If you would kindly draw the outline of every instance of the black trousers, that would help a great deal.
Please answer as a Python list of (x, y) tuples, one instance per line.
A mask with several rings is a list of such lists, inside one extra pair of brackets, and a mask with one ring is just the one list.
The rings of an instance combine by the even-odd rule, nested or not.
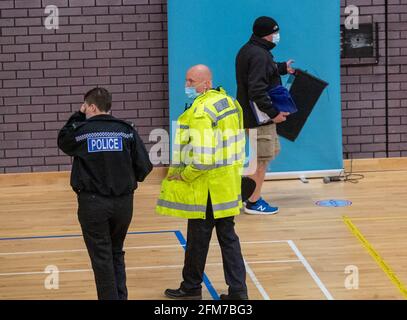
[(90, 257), (96, 284), (98, 300), (127, 300), (128, 295), (126, 284), (126, 277), (123, 244), (132, 218), (133, 204), (133, 195), (126, 195), (118, 197), (105, 197), (97, 194), (89, 193), (80, 193), (78, 196), (78, 216), (86, 246)]
[(209, 195), (206, 212), (206, 219), (188, 219), (187, 242), (183, 272), (183, 281), (180, 288), (186, 292), (197, 293), (201, 292), (204, 270), (213, 229), (215, 227), (219, 244), (221, 249), (223, 263), (223, 267), (226, 283), (229, 287), (228, 294), (247, 294), (246, 277), (246, 271), (243, 258), (241, 252), (240, 242), (234, 228), (234, 217), (214, 219), (211, 200)]

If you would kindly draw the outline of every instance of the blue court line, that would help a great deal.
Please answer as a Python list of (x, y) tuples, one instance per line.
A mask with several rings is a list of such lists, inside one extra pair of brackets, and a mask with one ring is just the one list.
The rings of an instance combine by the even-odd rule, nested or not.
[(38, 236), (24, 237), (6, 238), (0, 238), (0, 241), (4, 241), (21, 240), (25, 240), (44, 239), (48, 239), (67, 238), (75, 238), (83, 236), (81, 235), (57, 235), (55, 236)]
[[(69, 235), (64, 235), (44, 236), (36, 236), (24, 237), (4, 238), (0, 238), (0, 241), (22, 240), (46, 239), (70, 238), (75, 238), (82, 237), (82, 234), (70, 234), (72, 235), (67, 234)], [(178, 232), (175, 230), (165, 230), (163, 231), (140, 232), (130, 232), (126, 233), (129, 235), (144, 234), (154, 234), (169, 233), (173, 233)]]
[[(220, 298), (217, 292), (213, 286), (205, 272), (203, 276), (204, 283), (206, 286), (209, 292), (214, 300), (220, 300)], [(175, 231), (175, 234), (182, 247), (186, 250), (186, 241), (182, 233), (178, 230), (179, 231)]]

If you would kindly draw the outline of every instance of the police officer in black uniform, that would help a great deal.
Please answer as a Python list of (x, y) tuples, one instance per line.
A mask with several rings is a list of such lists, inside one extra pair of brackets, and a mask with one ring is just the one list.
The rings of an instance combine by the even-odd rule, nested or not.
[(71, 185), (78, 198), (78, 216), (92, 265), (99, 299), (119, 300), (127, 300), (126, 277), (123, 244), (132, 218), (133, 204), (133, 194), (137, 186), (137, 182), (142, 182), (153, 168), (145, 147), (133, 125), (124, 121), (117, 119), (109, 114), (112, 102), (111, 95), (105, 88), (95, 88), (86, 93), (83, 104), (79, 112), (74, 113), (59, 133), (58, 140), (58, 146), (66, 154), (74, 157), (71, 175)]

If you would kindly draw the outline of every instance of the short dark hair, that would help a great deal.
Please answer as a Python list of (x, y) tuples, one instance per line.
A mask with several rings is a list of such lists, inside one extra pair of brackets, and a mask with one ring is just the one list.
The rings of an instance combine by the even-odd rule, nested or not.
[(106, 112), (110, 111), (112, 103), (112, 97), (108, 90), (101, 88), (97, 87), (87, 92), (84, 97), (84, 101), (89, 105), (93, 104), (97, 106), (98, 109), (103, 112)]

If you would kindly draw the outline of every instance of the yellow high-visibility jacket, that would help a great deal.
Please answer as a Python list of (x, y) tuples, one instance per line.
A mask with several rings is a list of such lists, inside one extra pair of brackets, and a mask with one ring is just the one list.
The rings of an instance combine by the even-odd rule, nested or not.
[(242, 206), (241, 195), (241, 178), (245, 156), (245, 133), (243, 127), (243, 120), (242, 109), (237, 100), (229, 97), (223, 89), (210, 90), (196, 98), (191, 107), (178, 118), (173, 145), (172, 162), (166, 177), (179, 173), (184, 181), (164, 179), (156, 210), (160, 214), (192, 219), (205, 219), (208, 193), (210, 193), (215, 219), (238, 215)]

